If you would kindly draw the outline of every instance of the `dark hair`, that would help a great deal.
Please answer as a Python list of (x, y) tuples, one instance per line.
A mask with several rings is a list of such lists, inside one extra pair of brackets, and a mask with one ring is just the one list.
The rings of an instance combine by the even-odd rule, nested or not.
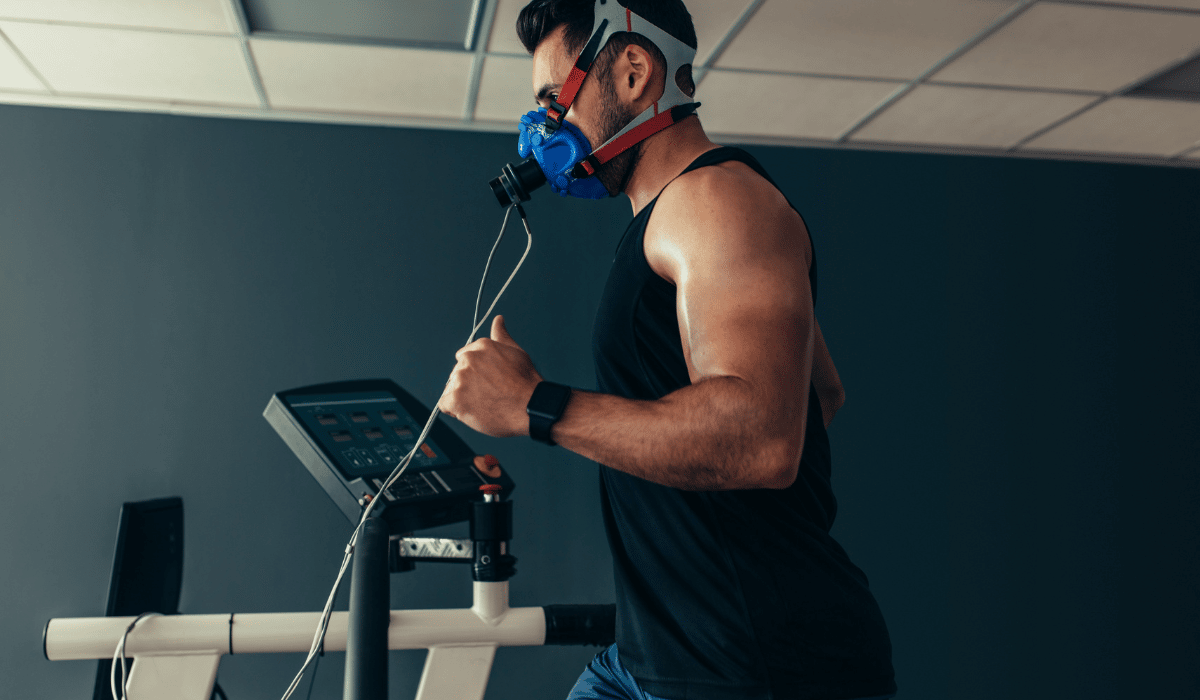
[[(578, 53), (589, 39), (593, 27), (595, 0), (533, 0), (520, 11), (516, 25), (517, 36), (531, 55), (538, 45), (560, 26), (564, 27), (564, 43), (569, 53)], [(625, 0), (619, 3), (692, 48), (698, 47), (692, 17), (681, 0)], [(620, 32), (614, 35), (597, 59), (593, 71), (602, 79), (607, 77), (614, 56), (631, 44), (636, 44), (650, 53), (656, 64), (666, 69), (665, 55), (650, 41), (636, 33)], [(691, 74), (691, 66), (680, 66), (674, 78), (682, 90), (690, 96), (695, 89)]]
[[(594, 21), (595, 0), (533, 0), (521, 10), (516, 25), (517, 35), (530, 55), (543, 40), (560, 26), (565, 26), (565, 43), (568, 50), (573, 53), (578, 52), (590, 37)], [(697, 48), (697, 40), (691, 16), (681, 0), (624, 0), (621, 5), (644, 18), (667, 33), (693, 48)]]

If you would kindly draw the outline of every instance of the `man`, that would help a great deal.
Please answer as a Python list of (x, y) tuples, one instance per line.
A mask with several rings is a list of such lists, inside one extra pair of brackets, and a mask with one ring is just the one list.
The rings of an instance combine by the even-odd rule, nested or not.
[[(469, 426), (492, 436), (533, 435), (601, 463), (602, 508), (613, 556), (618, 600), (617, 643), (588, 665), (571, 698), (837, 699), (891, 696), (895, 691), (887, 630), (864, 576), (828, 534), (837, 507), (829, 483), (829, 450), (825, 429), (844, 400), (842, 386), (814, 316), (816, 278), (812, 247), (804, 222), (748, 153), (716, 147), (693, 114), (641, 141), (595, 170), (610, 195), (628, 194), (635, 217), (622, 240), (598, 311), (593, 342), (599, 392), (573, 390), (547, 383), (496, 316), (490, 335), (463, 348), (439, 407)], [(533, 56), (533, 90), (540, 105), (556, 110), (561, 93), (577, 91), (565, 117), (594, 145), (604, 143), (635, 117), (654, 108), (669, 79), (691, 95), (690, 70), (669, 67), (658, 47), (638, 34), (617, 33), (596, 56), (581, 86), (570, 82), (571, 69), (593, 32), (601, 0), (534, 0), (520, 14), (517, 33)], [(693, 49), (697, 46), (690, 16), (679, 0), (624, 0), (622, 5)]]

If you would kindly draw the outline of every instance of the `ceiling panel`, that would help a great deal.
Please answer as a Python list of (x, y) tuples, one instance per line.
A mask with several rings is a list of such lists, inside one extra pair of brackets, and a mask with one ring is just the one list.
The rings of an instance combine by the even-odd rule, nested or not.
[(238, 39), (231, 37), (159, 33), (143, 31), (13, 22), (0, 22), (0, 28), (57, 93), (65, 93), (226, 104), (258, 104), (257, 98)]
[(1156, 72), (1200, 49), (1200, 15), (1051, 3), (1035, 5), (935, 75), (934, 79), (941, 81), (1110, 92)]
[(523, 57), (511, 57), (489, 56), (485, 60), (482, 72), (474, 117), (477, 120), (511, 122), (515, 133), (519, 118), (528, 111), (536, 108), (531, 81), (532, 59)]
[(717, 67), (907, 79), (916, 78), (1015, 4), (1009, 0), (785, 0), (767, 0), (716, 63)]
[(1078, 151), (1163, 156), (1171, 156), (1184, 150), (1200, 141), (1200, 103), (1131, 98), (1113, 98), (1103, 103), (1026, 144), (1023, 148), (1035, 150)]
[(688, 0), (687, 5), (693, 19), (697, 37), (697, 53), (694, 65), (704, 65), (719, 42), (724, 39), (740, 16), (753, 3), (748, 0)]
[(496, 9), (490, 37), (488, 41), (487, 51), (491, 52), (527, 55), (526, 50), (518, 39), (515, 30), (516, 21), (521, 9), (527, 4), (528, 0), (497, 0)]
[[(897, 83), (759, 74), (715, 70), (708, 73), (698, 88), (697, 97), (703, 106), (698, 111), (706, 132), (715, 134), (827, 139), (836, 138), (901, 86)], [(766, 95), (771, 96), (770, 109), (762, 109)]]
[(13, 51), (0, 35), (0, 90), (46, 91), (44, 86)]
[(851, 140), (982, 147), (1007, 148), (1034, 132), (1047, 126), (1094, 101), (1093, 97), (1010, 90), (922, 85), (900, 99), (854, 135)]
[(336, 44), (251, 38), (250, 43), (269, 103), (274, 108), (295, 110), (369, 113), (462, 118), (473, 55), (465, 52), (424, 50), (392, 47)]
[(116, 25), (181, 30), (236, 33), (237, 29), (232, 23), (225, 4), (241, 0), (0, 0), (0, 19), (19, 19)]

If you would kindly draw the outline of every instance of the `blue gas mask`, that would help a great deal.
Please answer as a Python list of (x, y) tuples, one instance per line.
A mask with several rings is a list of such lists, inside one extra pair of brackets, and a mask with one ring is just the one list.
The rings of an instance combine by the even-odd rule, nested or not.
[(529, 200), (531, 191), (547, 183), (561, 196), (572, 196), (585, 199), (601, 199), (609, 196), (609, 192), (595, 175), (575, 171), (577, 164), (593, 152), (590, 142), (576, 126), (565, 120), (560, 124), (547, 120), (547, 109), (541, 108), (521, 116), (518, 146), (518, 154), (525, 159), (518, 163), (505, 165), (500, 176), (489, 183), (502, 206)]
[(587, 199), (602, 199), (610, 194), (596, 176), (597, 170), (616, 156), (693, 113), (699, 104), (681, 91), (674, 80), (667, 80), (661, 97), (603, 144), (594, 149), (582, 132), (565, 118), (596, 57), (616, 32), (635, 32), (652, 41), (665, 58), (667, 76), (675, 76), (681, 67), (693, 62), (695, 50), (623, 6), (616, 0), (595, 0), (593, 33), (578, 55), (570, 75), (549, 107), (529, 112), (521, 117), (518, 150), (524, 161), (504, 165), (500, 176), (489, 183), (500, 204), (506, 206), (528, 200), (533, 189), (547, 183), (561, 196), (572, 196)]
[(548, 128), (545, 107), (531, 112), (521, 117), (518, 152), (522, 158), (534, 157), (552, 190), (562, 196), (572, 196), (585, 199), (600, 199), (608, 196), (609, 192), (595, 175), (579, 178), (571, 174), (574, 166), (589, 155), (593, 150), (588, 140), (576, 126), (565, 121), (554, 130)]

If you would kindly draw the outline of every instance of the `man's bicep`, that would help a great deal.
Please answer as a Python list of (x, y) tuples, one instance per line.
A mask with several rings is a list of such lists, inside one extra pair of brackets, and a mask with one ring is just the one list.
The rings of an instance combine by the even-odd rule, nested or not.
[(804, 445), (813, 345), (812, 301), (806, 274), (795, 273), (805, 268), (778, 255), (732, 255), (719, 265), (713, 264), (688, 271), (679, 287), (677, 298), (689, 374), (693, 384), (720, 377), (734, 379), (740, 386), (741, 400), (737, 402), (738, 420), (764, 451), (758, 456), (775, 484), (791, 484)]
[(814, 330), (811, 291), (807, 274), (807, 237), (800, 223), (779, 215), (747, 224), (735, 217), (719, 223), (720, 227), (708, 237), (710, 245), (700, 245), (680, 259), (677, 302), (681, 336), (693, 381), (712, 376), (736, 376), (758, 385), (790, 390), (807, 385), (810, 373)]

